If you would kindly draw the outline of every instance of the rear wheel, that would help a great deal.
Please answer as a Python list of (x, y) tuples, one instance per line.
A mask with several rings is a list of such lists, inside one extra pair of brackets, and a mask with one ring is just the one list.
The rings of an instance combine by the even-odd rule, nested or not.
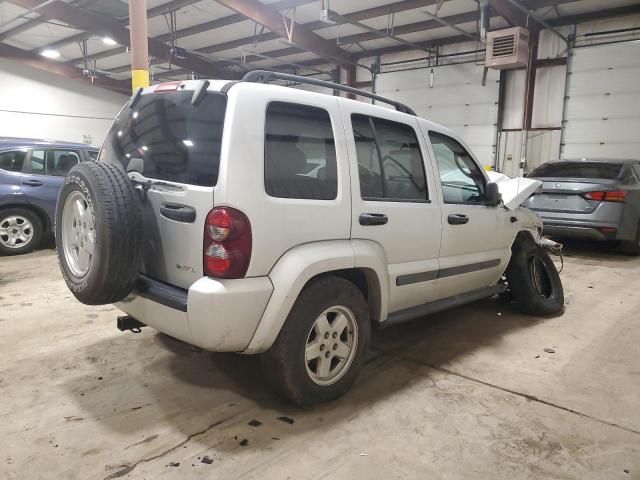
[(534, 315), (550, 315), (560, 312), (564, 305), (564, 296), (562, 283), (556, 267), (545, 249), (539, 246), (531, 239), (526, 238), (517, 240), (512, 249), (512, 257), (506, 271), (506, 276), (510, 294), (516, 305), (523, 313)]
[(16, 255), (30, 252), (40, 244), (43, 233), (43, 228), (42, 223), (37, 215), (28, 210), (20, 208), (11, 208), (0, 211), (0, 254), (5, 255)]
[(620, 241), (620, 248), (621, 252), (627, 255), (631, 255), (635, 256), (640, 255), (640, 223), (636, 230), (636, 236), (635, 240), (627, 241)]
[(75, 297), (83, 303), (93, 305), (114, 303), (125, 298), (132, 289), (138, 277), (141, 260), (142, 227), (140, 201), (125, 172), (114, 165), (101, 162), (82, 162), (71, 169), (65, 178), (65, 182), (59, 193), (55, 229), (59, 262), (64, 279)]
[(355, 381), (364, 362), (370, 339), (370, 320), (367, 304), (361, 291), (351, 282), (340, 277), (328, 276), (315, 281), (303, 290), (291, 311), (276, 341), (269, 351), (262, 355), (262, 363), (264, 374), (277, 391), (288, 400), (300, 406), (308, 406), (330, 401), (344, 394)]

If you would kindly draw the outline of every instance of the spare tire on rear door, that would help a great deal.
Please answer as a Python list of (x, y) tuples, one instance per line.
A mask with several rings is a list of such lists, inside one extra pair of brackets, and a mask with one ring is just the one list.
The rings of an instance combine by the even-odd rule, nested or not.
[(135, 285), (141, 264), (142, 240), (142, 228), (140, 200), (131, 182), (124, 171), (116, 165), (103, 162), (83, 162), (70, 169), (58, 197), (55, 226), (56, 242), (59, 262), (65, 281), (76, 298), (83, 303), (91, 305), (110, 304), (124, 299)]

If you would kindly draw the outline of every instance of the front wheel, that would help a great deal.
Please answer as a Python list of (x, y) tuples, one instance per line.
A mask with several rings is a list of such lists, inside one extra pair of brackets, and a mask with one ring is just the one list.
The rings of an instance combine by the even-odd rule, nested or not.
[(519, 310), (526, 314), (547, 316), (555, 314), (561, 311), (564, 305), (564, 296), (562, 283), (556, 267), (545, 249), (536, 244), (533, 240), (527, 239), (517, 240), (512, 249), (512, 257), (506, 271), (507, 282), (511, 296)]
[(328, 276), (313, 282), (302, 291), (292, 309), (276, 341), (269, 351), (262, 355), (262, 365), (265, 376), (279, 393), (288, 400), (300, 406), (308, 406), (331, 401), (345, 393), (355, 381), (364, 362), (370, 339), (370, 318), (367, 304), (362, 293), (352, 282), (337, 276)]

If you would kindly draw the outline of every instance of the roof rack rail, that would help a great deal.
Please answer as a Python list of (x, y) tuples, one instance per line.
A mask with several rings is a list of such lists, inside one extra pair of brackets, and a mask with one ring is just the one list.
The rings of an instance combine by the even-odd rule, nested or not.
[(397, 111), (415, 116), (417, 116), (413, 109), (402, 103), (359, 89), (336, 83), (327, 81), (319, 80), (307, 77), (265, 70), (252, 70), (244, 75), (242, 82), (263, 83), (268, 83), (274, 80), (282, 80), (325, 87), (331, 89), (343, 91), (357, 95), (369, 98), (394, 106)]

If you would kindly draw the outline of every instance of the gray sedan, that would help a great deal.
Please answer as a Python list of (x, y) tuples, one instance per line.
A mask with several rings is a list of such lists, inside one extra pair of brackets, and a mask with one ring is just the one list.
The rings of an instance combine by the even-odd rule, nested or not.
[(544, 232), (552, 236), (581, 238), (595, 240), (617, 240), (623, 252), (636, 255), (640, 254), (640, 160), (604, 159), (583, 159), (581, 160), (562, 160), (545, 163), (531, 172), (528, 177), (543, 181), (541, 192), (533, 195), (525, 202), (525, 206), (537, 212), (544, 223)]

